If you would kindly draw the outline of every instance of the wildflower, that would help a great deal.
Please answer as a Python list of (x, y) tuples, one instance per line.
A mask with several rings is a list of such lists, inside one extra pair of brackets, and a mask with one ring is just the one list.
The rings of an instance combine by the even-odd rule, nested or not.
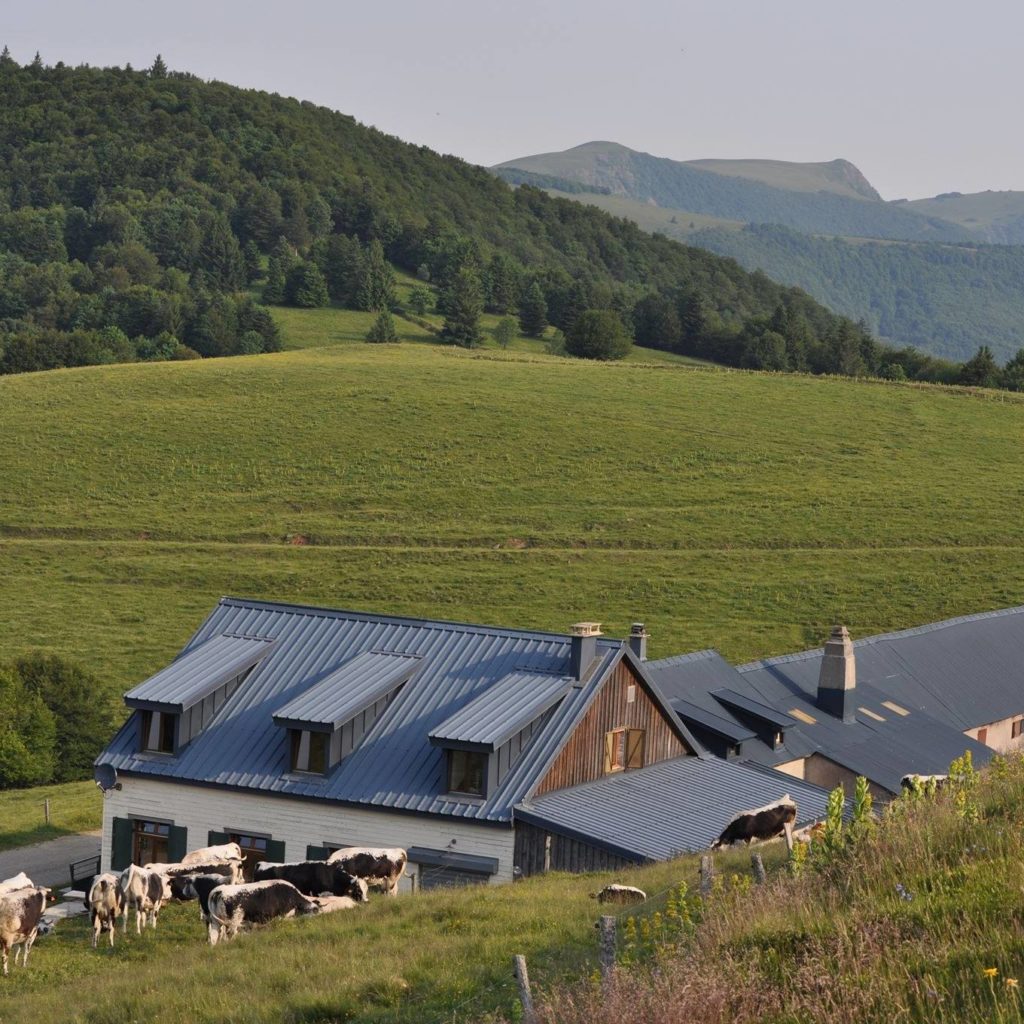
[(905, 901), (911, 901), (913, 898), (913, 894), (902, 885), (902, 883), (896, 883), (895, 890), (900, 898)]
[(985, 968), (983, 972), (986, 978), (995, 978), (998, 974), (998, 969), (994, 967)]
[(1018, 981), (1016, 978), (1006, 977), (1004, 980), (1007, 988), (1014, 989), (1018, 989)]

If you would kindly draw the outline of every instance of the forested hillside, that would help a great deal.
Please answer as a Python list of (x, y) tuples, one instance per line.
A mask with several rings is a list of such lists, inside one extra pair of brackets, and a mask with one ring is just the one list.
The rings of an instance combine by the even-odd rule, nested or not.
[(457, 286), (496, 313), (512, 312), (531, 299), (534, 328), (568, 328), (588, 308), (612, 309), (627, 322), (635, 303), (652, 289), (664, 294), (683, 312), (692, 311), (692, 345), (710, 349), (741, 334), (749, 320), (787, 310), (822, 353), (822, 365), (839, 367), (843, 358), (828, 353), (844, 345), (871, 346), (854, 327), (803, 295), (701, 250), (646, 235), (630, 223), (532, 189), (515, 190), (481, 169), (364, 127), (350, 117), (307, 103), (170, 72), (159, 59), (149, 71), (16, 64), (6, 52), (0, 59), (0, 218), (0, 372), (84, 363), (256, 352), (278, 347), (272, 320), (243, 293), (261, 284), (264, 300), (316, 306), (331, 300), (377, 310), (394, 302), (384, 258), (447, 291)]
[(931, 198), (898, 203), (905, 208), (929, 216), (938, 217), (961, 225), (983, 240), (994, 243), (1013, 245), (1024, 245), (1024, 192), (1018, 190), (990, 191), (970, 194), (955, 192), (944, 193)]

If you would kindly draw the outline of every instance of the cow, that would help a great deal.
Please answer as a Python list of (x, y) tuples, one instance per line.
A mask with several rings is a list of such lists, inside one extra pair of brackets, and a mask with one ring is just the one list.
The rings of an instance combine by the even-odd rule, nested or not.
[(373, 848), (345, 847), (330, 854), (327, 863), (339, 863), (349, 874), (364, 879), (371, 888), (379, 888), (391, 897), (397, 895), (399, 879), (403, 876), (407, 860), (407, 851), (400, 848)]
[(120, 879), (123, 895), (122, 913), (125, 933), (127, 933), (129, 911), (134, 906), (136, 913), (136, 932), (141, 935), (141, 928), (147, 921), (155, 930), (159, 911), (164, 903), (170, 900), (171, 894), (169, 879), (164, 875), (130, 864), (121, 874)]
[(187, 865), (183, 863), (153, 863), (144, 865), (145, 869), (167, 877), (171, 884), (172, 897), (176, 899), (186, 898), (181, 895), (188, 879), (192, 876), (203, 874), (216, 874), (221, 876), (225, 884), (236, 884), (242, 880), (242, 862), (233, 860), (220, 860), (199, 864)]
[(181, 890), (182, 894), (179, 898), (186, 901), (194, 899), (198, 900), (200, 912), (200, 920), (207, 925), (209, 918), (209, 897), (213, 890), (225, 884), (234, 884), (226, 882), (224, 876), (216, 874), (200, 874), (196, 875), (181, 876), (176, 880), (172, 880), (172, 888), (176, 881), (181, 883)]
[(794, 843), (800, 843), (808, 845), (822, 840), (825, 834), (826, 826), (824, 822), (818, 821), (793, 832), (793, 839)]
[(239, 844), (233, 842), (226, 844), (204, 848), (189, 852), (182, 858), (181, 865), (200, 865), (225, 861), (235, 861), (242, 862), (244, 858)]
[(647, 901), (647, 894), (642, 890), (636, 887), (614, 883), (605, 886), (600, 890), (590, 894), (590, 898), (595, 899), (600, 903), (633, 904), (641, 903)]
[(945, 774), (923, 775), (914, 773), (902, 776), (901, 781), (901, 789), (905, 792), (914, 794), (933, 793), (937, 790), (943, 788), (948, 784), (949, 776)]
[(12, 892), (20, 889), (33, 887), (32, 881), (23, 871), (18, 874), (0, 882), (0, 894)]
[(269, 880), (232, 886), (220, 885), (209, 894), (208, 909), (208, 936), (210, 945), (216, 945), (221, 938), (228, 940), (233, 939), (244, 924), (263, 924), (277, 918), (320, 913), (319, 905), (302, 894), (291, 883), (281, 880)]
[(357, 902), (366, 902), (368, 888), (366, 880), (352, 875), (340, 864), (321, 861), (305, 861), (307, 862), (282, 863), (259, 862), (256, 866), (253, 881), (282, 880), (290, 882), (303, 894), (311, 897), (324, 894), (351, 898)]
[(329, 913), (342, 910), (355, 909), (361, 904), (354, 899), (346, 896), (322, 895), (312, 897), (319, 907), (319, 913)]
[(116, 919), (122, 911), (123, 894), (120, 877), (112, 872), (95, 876), (87, 892), (87, 904), (89, 908), (92, 931), (92, 948), (96, 948), (99, 935), (103, 932), (109, 932), (109, 945), (113, 949), (115, 939)]
[(760, 808), (740, 812), (733, 816), (711, 847), (713, 851), (741, 841), (747, 846), (753, 841), (764, 841), (785, 834), (787, 846), (792, 851), (793, 824), (796, 818), (797, 806), (787, 793), (777, 800)]
[(15, 951), (15, 967), (21, 954), (23, 966), (27, 967), (29, 953), (39, 931), (43, 912), (51, 892), (49, 888), (34, 886), (27, 888), (22, 888), (0, 895), (0, 958), (4, 977), (8, 976), (8, 961), (11, 948), (21, 947)]

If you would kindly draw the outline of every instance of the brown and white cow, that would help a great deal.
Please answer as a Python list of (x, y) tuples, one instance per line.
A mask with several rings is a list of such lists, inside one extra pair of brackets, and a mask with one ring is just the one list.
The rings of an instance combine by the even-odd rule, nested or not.
[(21, 947), (15, 951), (15, 967), (21, 954), (23, 966), (27, 966), (29, 953), (39, 931), (43, 913), (51, 890), (41, 886), (20, 889), (0, 895), (0, 958), (4, 977), (8, 975), (8, 961), (11, 948)]
[(104, 873), (94, 877), (87, 894), (87, 905), (89, 909), (92, 929), (92, 948), (96, 948), (99, 935), (103, 932), (108, 932), (110, 948), (114, 948), (114, 937), (116, 929), (116, 918), (121, 914), (123, 897), (120, 877), (112, 873)]
[(144, 865), (145, 869), (166, 877), (169, 881), (173, 899), (180, 900), (192, 898), (186, 895), (190, 880), (200, 875), (219, 875), (223, 884), (236, 884), (242, 881), (242, 862), (234, 860), (220, 860), (201, 864), (167, 863), (152, 863)]
[(326, 894), (341, 897), (348, 897), (358, 902), (366, 902), (368, 885), (365, 879), (351, 875), (340, 862), (309, 861), (288, 863), (261, 862), (255, 866), (253, 881), (282, 880), (290, 882), (305, 895), (312, 897)]
[(718, 838), (711, 846), (712, 851), (741, 841), (747, 846), (753, 841), (764, 841), (784, 834), (788, 847), (792, 850), (793, 840), (793, 827), (797, 812), (797, 806), (788, 793), (779, 799), (762, 807), (737, 813), (728, 823)]
[(281, 880), (270, 880), (231, 886), (225, 885), (216, 887), (209, 895), (208, 910), (208, 938), (210, 945), (216, 945), (220, 939), (231, 940), (244, 925), (263, 924), (275, 919), (321, 912), (319, 904), (303, 895), (291, 883)]
[(244, 858), (239, 844), (233, 842), (225, 844), (203, 848), (188, 852), (182, 859), (181, 864), (186, 866), (212, 864), (227, 861), (233, 861), (242, 862)]
[(311, 897), (317, 904), (319, 908), (319, 913), (330, 913), (342, 910), (356, 909), (360, 906), (360, 902), (350, 897), (329, 895)]
[(647, 901), (647, 894), (642, 890), (636, 887), (614, 883), (605, 886), (601, 890), (591, 893), (590, 897), (601, 903), (613, 903), (626, 905), (641, 903)]
[(171, 899), (170, 883), (168, 877), (132, 864), (121, 873), (120, 880), (123, 896), (122, 909), (125, 933), (127, 933), (129, 911), (134, 907), (136, 914), (136, 932), (141, 935), (142, 926), (148, 922), (155, 929), (160, 908)]
[(0, 894), (7, 893), (34, 886), (32, 882), (25, 872), (20, 873), (7, 879), (0, 881)]
[(369, 887), (380, 889), (390, 896), (397, 895), (399, 881), (404, 873), (407, 861), (407, 851), (401, 848), (374, 848), (346, 847), (335, 851), (328, 857), (328, 863), (340, 863), (345, 871), (358, 878), (364, 879)]

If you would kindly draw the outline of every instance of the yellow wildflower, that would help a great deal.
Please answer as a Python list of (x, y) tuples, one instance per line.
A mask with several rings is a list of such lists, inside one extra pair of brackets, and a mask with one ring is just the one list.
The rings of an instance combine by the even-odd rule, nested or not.
[(989, 978), (995, 978), (998, 974), (998, 969), (994, 967), (985, 968), (983, 972), (985, 976)]
[(1018, 981), (1016, 978), (1006, 977), (1004, 980), (1007, 987), (1015, 989), (1018, 988)]

